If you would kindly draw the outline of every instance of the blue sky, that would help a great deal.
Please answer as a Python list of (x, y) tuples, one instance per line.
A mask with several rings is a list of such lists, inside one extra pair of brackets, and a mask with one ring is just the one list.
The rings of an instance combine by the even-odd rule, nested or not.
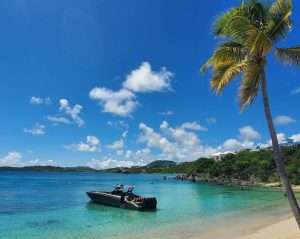
[[(179, 162), (192, 160), (215, 152), (239, 149), (261, 143), (266, 144), (269, 139), (263, 112), (260, 95), (251, 107), (241, 114), (238, 107), (237, 98), (238, 80), (227, 88), (220, 98), (209, 91), (209, 75), (200, 75), (199, 70), (200, 66), (209, 56), (217, 43), (211, 33), (211, 24), (216, 16), (241, 1), (223, 0), (213, 5), (211, 0), (196, 1), (192, 0), (176, 2), (169, 0), (142, 1), (138, 0), (125, 1), (121, 0), (54, 0), (50, 1), (2, 0), (0, 4), (0, 27), (2, 31), (0, 42), (0, 68), (1, 90), (0, 165), (54, 164), (70, 166), (75, 165), (87, 165), (95, 167), (124, 166), (146, 163), (156, 159), (171, 159)], [(271, 57), (268, 64), (267, 73), (272, 108), (280, 139), (292, 136), (296, 140), (300, 138), (300, 112), (298, 104), (300, 97), (300, 69), (282, 65), (279, 61)], [(300, 3), (294, 0), (293, 29), (289, 36), (280, 46), (299, 45), (300, 19)]]

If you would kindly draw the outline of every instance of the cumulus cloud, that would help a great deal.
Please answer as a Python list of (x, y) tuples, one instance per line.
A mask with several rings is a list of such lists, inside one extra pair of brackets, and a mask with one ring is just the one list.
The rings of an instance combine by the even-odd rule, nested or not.
[(45, 126), (41, 124), (37, 123), (31, 128), (29, 130), (28, 128), (24, 128), (24, 132), (30, 134), (37, 136), (40, 136), (45, 134)]
[(151, 158), (156, 158), (172, 160), (178, 162), (188, 161), (195, 160), (203, 156), (207, 156), (215, 152), (213, 148), (202, 144), (198, 136), (194, 131), (198, 131), (199, 127), (195, 124), (183, 123), (181, 126), (173, 128), (165, 121), (163, 121), (160, 126), (160, 132), (157, 132), (152, 128), (143, 123), (140, 123), (139, 127), (141, 131), (138, 142), (143, 143), (147, 146), (148, 149), (159, 150), (160, 154)]
[(239, 131), (241, 139), (245, 141), (253, 141), (257, 140), (261, 138), (261, 135), (257, 131), (253, 129), (254, 128), (250, 126), (246, 126), (241, 128), (240, 127)]
[(56, 116), (48, 116), (47, 119), (52, 122), (56, 124), (61, 124), (59, 123), (66, 124), (75, 124), (79, 127), (80, 127), (84, 126), (85, 122), (84, 121), (81, 117), (81, 112), (83, 108), (81, 105), (77, 104), (76, 104), (73, 106), (71, 106), (68, 100), (63, 98), (59, 100), (59, 108), (60, 114)]
[(244, 147), (243, 143), (236, 139), (232, 138), (231, 139), (227, 139), (223, 144), (222, 149), (225, 151), (230, 151), (234, 152), (239, 151), (245, 148), (245, 145)]
[(280, 125), (285, 125), (290, 124), (296, 122), (296, 120), (289, 116), (284, 115), (280, 115), (276, 117), (275, 116), (274, 122), (275, 124)]
[(139, 138), (139, 142), (144, 143), (146, 143), (147, 146), (153, 148), (157, 148), (159, 149), (166, 154), (175, 152), (176, 150), (176, 146), (171, 143), (167, 138), (156, 132), (145, 124), (144, 123), (140, 123), (139, 127), (142, 132)]
[(107, 146), (107, 147), (111, 149), (118, 150), (123, 149), (124, 145), (124, 140), (122, 139), (120, 139), (113, 142), (113, 143)]
[(103, 106), (103, 112), (106, 112), (115, 114), (121, 116), (127, 116), (135, 110), (138, 104), (136, 100), (135, 101), (136, 96), (130, 91), (126, 89), (122, 89), (118, 91), (113, 91), (104, 87), (96, 87), (90, 91), (90, 97), (91, 99), (99, 101)]
[(255, 145), (259, 142), (257, 142), (261, 137), (261, 136), (253, 127), (249, 126), (245, 126), (239, 129), (239, 136), (236, 138), (230, 138), (226, 140), (225, 141), (222, 145), (218, 147), (218, 151), (223, 152), (231, 151), (232, 152), (237, 152), (244, 149), (250, 149), (255, 147)]
[(181, 128), (184, 129), (188, 129), (198, 131), (207, 131), (207, 128), (206, 128), (202, 126), (196, 122), (195, 121), (193, 122), (186, 122), (181, 125)]
[(10, 152), (8, 152), (4, 157), (0, 158), (0, 168), (1, 166), (14, 167), (35, 166), (57, 166), (58, 164), (53, 160), (49, 160), (45, 161), (38, 159), (27, 161), (22, 161), (23, 156), (22, 155), (21, 153), (14, 151)]
[(43, 161), (39, 159), (34, 159), (36, 160), (30, 160), (27, 164), (26, 162), (26, 166), (58, 166), (57, 162), (56, 162), (53, 160), (49, 160)]
[(49, 97), (45, 98), (35, 97), (37, 96), (32, 96), (30, 100), (30, 104), (35, 105), (40, 105), (44, 104), (48, 105), (52, 103), (51, 99)]
[(299, 143), (300, 141), (300, 134), (292, 134), (294, 135), (290, 136), (290, 139), (292, 139), (294, 143)]
[(279, 133), (278, 132), (277, 137), (279, 144), (283, 144), (287, 142), (287, 139), (285, 134), (283, 133)]
[(113, 128), (118, 129), (127, 129), (129, 128), (129, 124), (122, 120), (117, 121), (113, 121), (109, 120), (108, 122), (107, 120), (107, 125)]
[(104, 159), (100, 160), (94, 159), (94, 158), (90, 160), (87, 164), (87, 166), (92, 168), (99, 169), (104, 169), (120, 167), (131, 167), (135, 165), (136, 165), (133, 161), (123, 160), (119, 160), (113, 159), (109, 157), (105, 157)]
[(59, 110), (68, 116), (80, 127), (81, 127), (85, 124), (84, 120), (80, 117), (81, 111), (83, 107), (81, 105), (77, 104), (76, 104), (72, 107), (67, 99), (60, 99), (59, 103), (60, 105)]
[(67, 145), (64, 147), (67, 149), (76, 151), (81, 152), (99, 152), (100, 150), (100, 141), (97, 137), (93, 136), (87, 136), (86, 138), (86, 142), (81, 142), (77, 144), (73, 144)]
[(14, 151), (10, 152), (8, 152), (4, 157), (0, 158), (0, 166), (9, 166), (13, 167), (20, 166), (20, 161), (22, 158), (22, 157), (21, 153)]
[(157, 72), (153, 71), (151, 66), (149, 62), (143, 62), (139, 68), (135, 70), (134, 70), (127, 76), (126, 80), (123, 84), (123, 87), (128, 89), (134, 92), (147, 92), (160, 91), (171, 88), (170, 87), (170, 83), (173, 76), (173, 74), (164, 67), (159, 71)]
[(98, 101), (103, 108), (103, 112), (111, 113), (117, 115), (125, 117), (126, 116), (130, 116), (132, 112), (136, 109), (139, 103), (138, 103), (136, 94), (141, 93), (162, 91), (170, 88), (170, 84), (173, 74), (163, 67), (159, 72), (152, 71), (150, 63), (145, 62), (137, 69), (132, 71), (126, 78), (122, 85), (121, 89), (114, 91), (110, 89), (103, 87), (96, 87), (91, 90), (89, 94), (90, 98), (94, 100)]
[(50, 116), (48, 116), (47, 119), (55, 124), (61, 124), (59, 123), (66, 124), (72, 124), (72, 122), (68, 119), (64, 117)]
[[(278, 133), (277, 135), (277, 139), (279, 144), (284, 144), (288, 142), (288, 140), (285, 134), (283, 133)], [(273, 146), (272, 145), (272, 140), (270, 139), (268, 140), (266, 140), (268, 141), (264, 143), (260, 143), (259, 145), (261, 148), (265, 148)]]

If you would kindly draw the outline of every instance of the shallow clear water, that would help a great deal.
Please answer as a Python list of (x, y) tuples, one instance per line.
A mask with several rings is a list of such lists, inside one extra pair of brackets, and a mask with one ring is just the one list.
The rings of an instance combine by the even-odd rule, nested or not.
[[(155, 231), (174, 231), (179, 230), (186, 233), (196, 230), (200, 232), (206, 230), (208, 225), (225, 219), (247, 217), (251, 215), (280, 215), (287, 210), (286, 200), (282, 197), (282, 193), (263, 189), (240, 190), (234, 187), (227, 187), (170, 180), (163, 180), (163, 175), (154, 174), (150, 175), (144, 174), (131, 175), (123, 174), (77, 173), (60, 173), (0, 172), (0, 238), (7, 239), (14, 238), (31, 239), (70, 238), (74, 239), (79, 238), (89, 239), (94, 238), (132, 238), (132, 235), (149, 235)], [(158, 210), (154, 212), (140, 212), (90, 204), (85, 192), (91, 190), (110, 190), (112, 186), (119, 183), (135, 185), (136, 193), (146, 196), (155, 196), (158, 200)], [(168, 233), (172, 239), (172, 234)]]

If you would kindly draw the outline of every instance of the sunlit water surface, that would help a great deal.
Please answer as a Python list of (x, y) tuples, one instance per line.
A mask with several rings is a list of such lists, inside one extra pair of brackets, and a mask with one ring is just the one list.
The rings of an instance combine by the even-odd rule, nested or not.
[[(153, 174), (139, 174), (135, 175), (123, 174), (77, 173), (50, 173), (16, 172), (0, 172), (0, 238), (7, 239), (13, 238), (28, 239), (64, 239), (118, 238), (139, 238), (146, 235), (146, 238), (156, 238), (160, 235), (165, 238), (186, 238), (195, 234), (200, 235), (212, 229), (214, 225), (221, 225), (228, 221), (242, 222), (248, 218), (259, 216), (270, 218), (278, 217), (287, 212), (287, 203), (280, 192), (258, 188), (249, 190), (242, 190), (238, 188), (169, 180), (163, 180), (163, 175)], [(112, 186), (119, 183), (134, 185), (137, 193), (146, 196), (155, 196), (158, 201), (158, 208), (156, 212), (141, 212), (108, 207), (90, 203), (85, 192), (91, 190), (110, 190)]]

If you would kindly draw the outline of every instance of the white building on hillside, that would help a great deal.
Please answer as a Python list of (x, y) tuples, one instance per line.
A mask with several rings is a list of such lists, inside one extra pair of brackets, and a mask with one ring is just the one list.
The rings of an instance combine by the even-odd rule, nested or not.
[(218, 152), (211, 155), (214, 160), (216, 161), (220, 161), (228, 154), (236, 154), (236, 152), (226, 151), (224, 152)]

